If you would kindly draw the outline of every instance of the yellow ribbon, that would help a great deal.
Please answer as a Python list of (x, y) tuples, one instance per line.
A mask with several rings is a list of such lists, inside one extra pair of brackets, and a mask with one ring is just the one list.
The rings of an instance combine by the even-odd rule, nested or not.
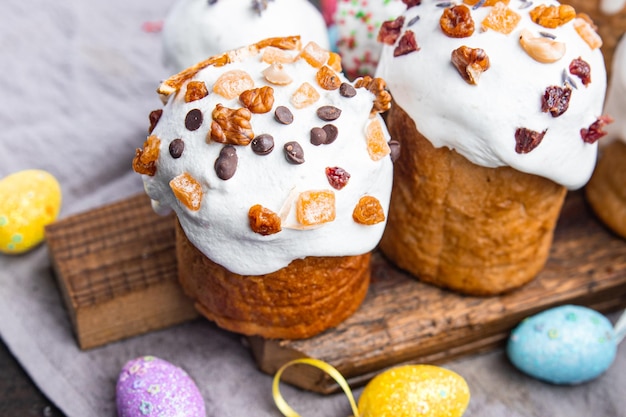
[(282, 396), (279, 388), (280, 378), (284, 370), (290, 366), (296, 364), (306, 364), (317, 368), (325, 372), (333, 378), (339, 385), (341, 387), (348, 398), (354, 416), (358, 417), (359, 415), (358, 409), (354, 397), (346, 380), (336, 368), (320, 360), (309, 358), (302, 358), (300, 359), (293, 360), (283, 365), (277, 372), (274, 377), (272, 388), (272, 394), (276, 405), (281, 412), (286, 417), (301, 417), (298, 413), (289, 406)]

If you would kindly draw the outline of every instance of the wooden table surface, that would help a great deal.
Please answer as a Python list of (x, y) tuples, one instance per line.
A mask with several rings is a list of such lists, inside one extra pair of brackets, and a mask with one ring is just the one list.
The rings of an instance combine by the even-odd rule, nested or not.
[(39, 390), (10, 352), (4, 342), (0, 340), (0, 416), (5, 417), (64, 417), (64, 414), (57, 409)]

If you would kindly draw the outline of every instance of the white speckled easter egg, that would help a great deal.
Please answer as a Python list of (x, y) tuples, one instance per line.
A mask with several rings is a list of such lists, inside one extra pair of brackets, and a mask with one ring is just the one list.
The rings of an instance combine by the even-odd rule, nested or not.
[(454, 372), (440, 367), (429, 365), (406, 365), (390, 369), (378, 375), (367, 384), (358, 401), (358, 408), (360, 417), (379, 417), (383, 416), (404, 417), (461, 417), (469, 404), (470, 396), (469, 387), (464, 379)]
[(44, 227), (52, 222), (57, 218), (61, 205), (61, 190), (58, 182), (51, 174), (42, 170), (23, 170), (10, 175), (0, 180), (0, 252), (8, 254), (18, 254), (23, 253), (33, 248), (42, 242), (44, 238)]
[(204, 401), (195, 383), (185, 371), (166, 361), (152, 356), (145, 356), (130, 361), (125, 364), (118, 378), (116, 390), (116, 398), (118, 417), (206, 417)]
[(609, 368), (615, 358), (617, 347), (611, 322), (603, 315), (589, 308), (571, 305), (565, 305), (547, 310), (524, 320), (512, 331), (507, 346), (507, 354), (511, 362), (520, 370), (535, 378), (557, 384), (576, 384), (591, 380), (597, 377)]

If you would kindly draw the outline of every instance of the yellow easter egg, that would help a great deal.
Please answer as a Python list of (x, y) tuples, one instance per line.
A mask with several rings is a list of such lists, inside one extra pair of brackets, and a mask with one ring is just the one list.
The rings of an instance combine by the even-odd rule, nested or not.
[(0, 180), (0, 252), (8, 254), (18, 254), (23, 253), (33, 248), (44, 240), (44, 227), (54, 221), (58, 216), (61, 205), (61, 191), (58, 181), (48, 172), (41, 170), (23, 170), (10, 175)]
[(360, 417), (461, 417), (469, 404), (470, 395), (469, 388), (465, 380), (454, 372), (440, 367), (429, 365), (406, 365), (393, 368), (379, 374), (367, 384), (358, 401), (358, 408)]

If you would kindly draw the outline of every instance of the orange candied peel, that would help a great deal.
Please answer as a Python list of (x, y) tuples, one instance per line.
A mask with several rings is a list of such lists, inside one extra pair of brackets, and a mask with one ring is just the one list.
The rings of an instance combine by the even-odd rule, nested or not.
[(218, 78), (213, 86), (213, 92), (214, 92), (228, 99), (232, 99), (238, 97), (241, 93), (254, 87), (254, 82), (251, 76), (246, 72), (242, 70), (231, 70), (224, 73)]
[(518, 24), (521, 19), (520, 15), (512, 10), (503, 2), (497, 2), (482, 22), (483, 29), (490, 29), (505, 34), (510, 34)]
[(325, 65), (320, 68), (316, 74), (316, 80), (321, 88), (328, 90), (335, 90), (339, 88), (342, 82), (338, 74), (329, 67)]
[(277, 233), (281, 231), (281, 219), (276, 213), (258, 204), (257, 204), (249, 208), (248, 216), (250, 227), (254, 232), (265, 236)]
[(304, 47), (299, 56), (315, 68), (319, 68), (323, 65), (327, 63), (330, 57), (330, 53), (326, 50), (315, 43), (316, 42), (311, 41)]
[(377, 161), (390, 154), (391, 150), (386, 140), (382, 126), (378, 119), (372, 119), (366, 128), (366, 142), (369, 155), (372, 160)]
[(333, 221), (336, 217), (335, 200), (335, 193), (331, 190), (311, 190), (300, 193), (296, 201), (296, 218), (301, 225), (308, 226), (314, 226)]
[(320, 99), (320, 95), (317, 91), (311, 84), (305, 82), (291, 95), (291, 103), (298, 109), (304, 108), (314, 103)]
[(186, 90), (184, 99), (186, 103), (202, 99), (208, 95), (208, 90), (204, 82), (200, 81), (189, 81), (186, 86)]
[(602, 39), (596, 31), (596, 27), (591, 18), (587, 15), (581, 12), (574, 20), (573, 25), (575, 29), (579, 35), (589, 46), (593, 50), (601, 47), (603, 43)]
[(169, 184), (176, 198), (187, 208), (192, 211), (196, 211), (200, 209), (203, 196), (203, 192), (201, 184), (189, 173), (185, 172), (172, 179)]
[(372, 225), (383, 222), (385, 219), (384, 211), (378, 199), (372, 196), (362, 196), (353, 211), (353, 220), (357, 223), (364, 225)]
[[(495, 6), (495, 4), (499, 2), (503, 2), (504, 4), (508, 5), (510, 0), (487, 0), (479, 7), (490, 7)], [(480, 2), (480, 0), (463, 0), (463, 3), (467, 4), (471, 6), (474, 6)]]
[(150, 135), (143, 144), (143, 149), (137, 149), (132, 164), (133, 170), (138, 173), (153, 176), (156, 174), (156, 161), (158, 160), (160, 151), (160, 139), (154, 135)]
[(286, 50), (271, 46), (267, 46), (263, 51), (261, 58), (262, 62), (270, 64), (281, 63), (292, 63), (295, 58), (292, 54), (287, 51)]
[(576, 11), (572, 6), (564, 4), (557, 6), (552, 5), (548, 6), (542, 4), (532, 9), (529, 13), (532, 21), (546, 28), (554, 29), (570, 21), (576, 17)]
[(342, 72), (341, 56), (338, 53), (330, 51), (330, 55), (327, 64), (330, 68), (337, 72)]

